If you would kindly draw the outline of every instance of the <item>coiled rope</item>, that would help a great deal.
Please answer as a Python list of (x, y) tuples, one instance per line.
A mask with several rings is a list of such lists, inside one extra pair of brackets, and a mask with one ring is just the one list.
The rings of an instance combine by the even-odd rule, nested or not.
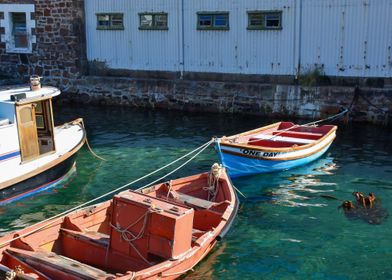
[(219, 179), (223, 170), (223, 166), (217, 163), (214, 163), (211, 168), (211, 170), (209, 174), (208, 175), (208, 185), (207, 187), (203, 187), (203, 190), (208, 191), (208, 196), (207, 200), (212, 201), (214, 201), (219, 189), (218, 190), (219, 184)]
[[(150, 207), (145, 213), (134, 222), (130, 223), (127, 227), (123, 228), (117, 227), (111, 223), (109, 223), (111, 227), (113, 227), (116, 231), (120, 233), (122, 238), (127, 242), (129, 243), (129, 244), (134, 250), (147, 264), (152, 265), (152, 263), (150, 262), (144, 257), (133, 243), (135, 241), (143, 237), (145, 229), (147, 224), (148, 216), (149, 214), (154, 213), (160, 212), (163, 210), (159, 210), (152, 207)], [(143, 220), (143, 224), (139, 232), (135, 235), (130, 231), (128, 230), (140, 222), (142, 220)]]
[(183, 167), (195, 158), (207, 148), (215, 141), (212, 139), (188, 153), (165, 165), (145, 175), (122, 186), (118, 188), (86, 202), (67, 210), (52, 217), (46, 219), (40, 222), (45, 224), (35, 229), (20, 235), (0, 244), (0, 248), (4, 246), (17, 239), (25, 237), (46, 227), (52, 224), (63, 217), (65, 215), (86, 206), (103, 198), (107, 196), (117, 192), (138, 182), (146, 178), (151, 176), (164, 169), (193, 154), (195, 154), (182, 164), (176, 168), (159, 178), (135, 190), (139, 191), (150, 186), (163, 179), (169, 176)]

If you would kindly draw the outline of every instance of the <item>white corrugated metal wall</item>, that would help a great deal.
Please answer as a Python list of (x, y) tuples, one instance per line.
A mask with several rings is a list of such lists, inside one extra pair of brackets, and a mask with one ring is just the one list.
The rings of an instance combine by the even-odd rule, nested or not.
[[(136, 0), (117, 0), (113, 1), (105, 0), (87, 0), (85, 4), (87, 44), (87, 54), (89, 61), (94, 60), (105, 61), (109, 67), (119, 69), (153, 70), (172, 71), (178, 71), (179, 56), (178, 51), (179, 45), (178, 41), (179, 25), (176, 21), (178, 17), (178, 0), (150, 0), (146, 1)], [(139, 13), (143, 12), (168, 12), (168, 19), (169, 30), (165, 31), (155, 30), (139, 31)], [(97, 13), (124, 13), (124, 30), (97, 30)]]
[[(323, 68), (327, 75), (338, 76), (390, 77), (392, 73), (391, 51), (392, 41), (392, 1), (388, 0), (209, 0), (85, 0), (88, 60), (106, 61), (109, 67), (136, 70), (186, 71), (253, 74), (296, 75), (299, 63), (302, 71), (318, 66)], [(247, 12), (254, 10), (282, 10), (282, 30), (247, 30), (248, 19)], [(201, 11), (216, 11), (229, 12), (230, 31), (205, 31), (197, 30), (197, 13)], [(169, 31), (152, 31), (138, 30), (140, 12), (167, 12)], [(115, 12), (124, 13), (124, 31), (96, 30), (96, 13)]]
[[(185, 71), (208, 72), (243, 73), (250, 74), (293, 74), (293, 51), (287, 46), (292, 46), (294, 38), (294, 14), (293, 0), (271, 0), (267, 1), (253, 0), (214, 0), (200, 0), (196, 1), (185, 1), (185, 16), (186, 20), (184, 29), (185, 33)], [(282, 16), (283, 30), (247, 30), (248, 21), (247, 12), (255, 10), (283, 10)], [(229, 12), (230, 31), (214, 31), (196, 30), (197, 20), (197, 13), (201, 11), (216, 11)]]
[(304, 70), (315, 65), (323, 65), (326, 74), (333, 76), (384, 77), (390, 77), (392, 73), (392, 67), (390, 55), (392, 36), (392, 1), (386, 0), (303, 0), (301, 39), (301, 65)]

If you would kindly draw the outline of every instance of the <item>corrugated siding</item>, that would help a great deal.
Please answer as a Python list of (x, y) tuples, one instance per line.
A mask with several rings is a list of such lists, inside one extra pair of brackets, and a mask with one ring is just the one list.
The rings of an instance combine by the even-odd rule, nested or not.
[[(291, 48), (294, 38), (294, 9), (292, 0), (271, 0), (267, 1), (253, 0), (244, 0), (240, 1), (234, 0), (220, 0), (214, 1), (204, 0), (185, 1), (185, 16), (187, 20), (185, 24), (185, 66), (187, 71), (236, 73), (257, 74), (293, 74), (292, 63), (293, 65), (294, 54)], [(283, 30), (247, 30), (248, 21), (247, 12), (253, 10), (282, 10)], [(229, 12), (230, 31), (216, 31), (196, 30), (198, 11), (216, 11)]]
[[(392, 41), (392, 1), (386, 0), (209, 0), (86, 0), (85, 5), (86, 12), (88, 60), (106, 61), (109, 67), (139, 70), (187, 71), (254, 74), (295, 75), (300, 61), (302, 72), (317, 66), (322, 67), (327, 75), (345, 76), (384, 77), (392, 75), (391, 49)], [(282, 10), (282, 30), (247, 30), (248, 19), (247, 12), (254, 10)], [(197, 13), (201, 11), (216, 11), (229, 12), (230, 31), (197, 31)], [(168, 12), (169, 31), (143, 31), (139, 29), (139, 12)], [(125, 31), (110, 31), (96, 30), (96, 12), (124, 12)], [(184, 3), (184, 24), (182, 33), (182, 7), (180, 3)], [(184, 57), (184, 66), (180, 65)], [(184, 45), (182, 39), (184, 33)]]
[[(89, 61), (94, 60), (105, 61), (110, 67), (115, 68), (141, 70), (156, 70), (177, 71), (179, 58), (178, 53), (178, 25), (177, 21), (178, 17), (177, 13), (178, 9), (177, 0), (150, 0), (146, 1), (138, 0), (117, 0), (113, 1), (103, 0), (88, 0), (85, 2), (87, 37), (87, 53)], [(169, 30), (165, 31), (157, 30), (139, 30), (139, 12), (167, 12)], [(124, 30), (96, 30), (97, 21), (96, 13), (124, 13)]]
[(392, 36), (392, 0), (303, 0), (301, 39), (301, 63), (303, 72), (316, 65), (322, 66), (326, 74), (333, 76), (348, 76), (379, 77), (391, 76), (391, 64), (389, 56)]

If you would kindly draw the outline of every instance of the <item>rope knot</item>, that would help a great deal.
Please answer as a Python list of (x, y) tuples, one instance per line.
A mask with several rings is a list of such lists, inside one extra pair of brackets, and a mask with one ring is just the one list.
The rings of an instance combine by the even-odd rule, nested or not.
[(208, 185), (207, 187), (203, 187), (203, 190), (208, 191), (208, 200), (211, 201), (215, 200), (217, 192), (218, 192), (219, 180), (223, 170), (223, 166), (217, 163), (214, 163), (211, 168), (210, 172), (208, 175)]

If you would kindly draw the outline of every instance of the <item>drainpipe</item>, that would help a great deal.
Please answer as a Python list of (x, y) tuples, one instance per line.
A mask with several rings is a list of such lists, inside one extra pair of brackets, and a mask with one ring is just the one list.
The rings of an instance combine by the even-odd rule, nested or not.
[(184, 0), (180, 0), (180, 14), (181, 12), (180, 19), (181, 19), (180, 23), (179, 42), (179, 49), (180, 55), (179, 53), (180, 67), (180, 79), (183, 79), (184, 71), (185, 71), (184, 58), (185, 47), (184, 34)]
[(302, 35), (302, 11), (303, 7), (302, 4), (302, 0), (297, 0), (298, 9), (297, 16), (298, 25), (297, 32), (298, 36), (297, 41), (297, 69), (295, 78), (297, 81), (299, 77), (301, 72), (301, 55)]

